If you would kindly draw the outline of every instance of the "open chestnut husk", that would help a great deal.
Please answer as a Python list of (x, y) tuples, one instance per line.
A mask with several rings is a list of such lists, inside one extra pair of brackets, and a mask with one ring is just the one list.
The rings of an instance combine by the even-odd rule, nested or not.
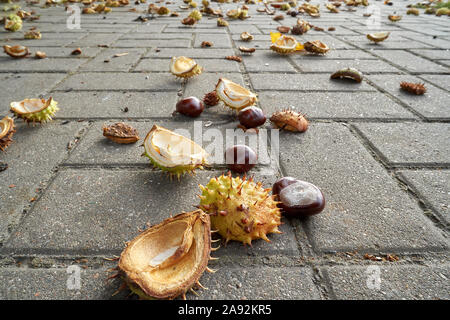
[(308, 182), (296, 179), (292, 177), (284, 177), (279, 179), (274, 183), (272, 191), (275, 196), (275, 200), (280, 201), (278, 205), (283, 211), (286, 216), (295, 217), (306, 217), (320, 213), (325, 208), (325, 199), (323, 194), (318, 187)]

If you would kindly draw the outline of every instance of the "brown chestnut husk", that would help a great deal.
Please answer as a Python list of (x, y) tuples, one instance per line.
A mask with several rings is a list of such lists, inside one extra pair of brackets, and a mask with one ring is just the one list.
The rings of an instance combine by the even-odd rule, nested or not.
[(323, 211), (326, 202), (323, 193), (318, 187), (311, 183), (293, 178), (294, 177), (284, 177), (279, 179), (274, 183), (272, 191), (275, 196), (275, 199), (280, 202), (278, 205), (286, 216), (295, 217), (305, 217), (317, 214)]

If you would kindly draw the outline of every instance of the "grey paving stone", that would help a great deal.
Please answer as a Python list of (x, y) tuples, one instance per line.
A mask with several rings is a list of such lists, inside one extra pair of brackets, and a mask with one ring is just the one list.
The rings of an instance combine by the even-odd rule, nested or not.
[(264, 111), (269, 115), (276, 111), (288, 108), (292, 108), (297, 111), (303, 113), (312, 118), (349, 118), (364, 119), (371, 118), (382, 119), (403, 118), (407, 119), (416, 118), (412, 113), (390, 99), (386, 95), (376, 92), (358, 92), (352, 93), (330, 92), (316, 92), (300, 93), (293, 91), (287, 91), (282, 93), (275, 91), (260, 91), (258, 95), (259, 102)]
[(72, 75), (56, 87), (55, 90), (139, 90), (160, 90), (175, 91), (180, 89), (182, 83), (174, 76), (167, 73), (150, 74), (142, 73), (95, 73), (87, 72)]
[(450, 59), (450, 50), (439, 50), (433, 49), (435, 50), (427, 49), (416, 49), (410, 51), (412, 52), (425, 57), (433, 60), (442, 59)]
[(66, 46), (74, 42), (74, 39), (46, 39), (44, 38), (40, 40), (28, 39), (27, 39), (8, 41), (0, 41), (0, 46), (3, 47), (3, 45), (21, 45), (29, 47), (31, 49), (35, 47), (61, 47)]
[(435, 63), (420, 57), (408, 52), (400, 50), (378, 50), (373, 53), (391, 62), (392, 64), (397, 65), (413, 73), (419, 72), (428, 73), (436, 73), (449, 72), (448, 68), (441, 66)]
[(383, 61), (377, 60), (360, 60), (356, 59), (352, 60), (321, 60), (313, 58), (310, 59), (305, 57), (304, 59), (297, 59), (296, 63), (299, 69), (303, 72), (326, 72), (331, 74), (340, 69), (350, 67), (355, 68), (364, 73), (397, 73), (402, 71), (394, 67)]
[(191, 40), (181, 39), (175, 41), (170, 41), (158, 39), (150, 40), (140, 40), (138, 41), (134, 40), (130, 40), (124, 39), (126, 40), (121, 40), (116, 42), (112, 47), (123, 48), (186, 48), (190, 47)]
[(314, 124), (303, 134), (280, 134), (280, 145), (283, 150), (280, 154), (280, 159), (285, 175), (308, 181), (318, 186), (324, 194), (327, 202), (324, 212), (301, 222), (306, 230), (309, 238), (315, 249), (321, 252), (375, 250), (394, 252), (403, 251), (410, 252), (428, 250), (442, 250), (449, 245), (440, 232), (426, 217), (414, 201), (399, 187), (395, 181), (348, 130), (345, 126), (337, 124)]
[(446, 123), (432, 123), (428, 124), (422, 123), (388, 123), (380, 124), (362, 123), (356, 125), (358, 128), (377, 149), (390, 164), (426, 164), (430, 165), (437, 164), (448, 164), (450, 160), (450, 150), (448, 147), (448, 143), (450, 136), (450, 125)]
[(151, 49), (144, 57), (166, 58), (170, 58), (176, 56), (186, 56), (190, 58), (219, 58), (224, 57), (230, 55), (234, 55), (234, 51), (231, 49), (218, 49), (210, 48), (206, 49), (200, 48), (192, 48), (184, 49), (176, 48), (170, 49), (166, 48), (162, 48), (157, 50)]
[(194, 39), (193, 38), (193, 34), (185, 33), (177, 34), (179, 33), (164, 33), (148, 34), (148, 32), (136, 33), (138, 32), (132, 32), (134, 33), (129, 33), (122, 35), (122, 36), (119, 40), (119, 41), (124, 40), (169, 40), (174, 42), (179, 39), (188, 40)]
[(222, 28), (211, 28), (198, 26), (190, 27), (181, 26), (179, 27), (168, 27), (164, 29), (164, 33), (209, 33), (224, 34), (226, 33), (226, 29)]
[(421, 75), (421, 77), (429, 81), (437, 86), (438, 86), (447, 90), (450, 91), (450, 75)]
[(176, 92), (120, 92), (100, 91), (64, 92), (58, 91), (51, 93), (55, 100), (59, 102), (61, 109), (58, 113), (58, 119), (69, 118), (89, 119), (102, 118), (106, 119), (115, 118), (131, 119), (136, 118), (163, 117), (169, 117), (173, 111), (178, 98)]
[(205, 73), (188, 81), (184, 92), (184, 96), (190, 96), (203, 97), (205, 94), (214, 90), (217, 83), (220, 78), (225, 78), (237, 83), (244, 87), (249, 88), (244, 82), (242, 74), (238, 73), (226, 73), (218, 72), (216, 73)]
[[(89, 71), (128, 71), (136, 64), (137, 64), (142, 55), (145, 53), (145, 49), (141, 48), (139, 49), (108, 49), (103, 51), (93, 59), (81, 67), (80, 70)], [(162, 71), (167, 71), (167, 67), (166, 69)], [(125, 54), (127, 55), (120, 55)]]
[(289, 56), (295, 61), (301, 61), (305, 59), (310, 59), (316, 61), (324, 61), (328, 59), (346, 59), (351, 60), (355, 59), (368, 60), (372, 59), (373, 60), (377, 58), (373, 56), (368, 53), (361, 50), (354, 50), (345, 49), (341, 50), (331, 50), (325, 55), (311, 55), (307, 53), (299, 52), (295, 54)]
[[(124, 242), (133, 239), (138, 233), (137, 229), (145, 227), (146, 223), (156, 224), (173, 214), (192, 209), (198, 202), (197, 196), (199, 192), (198, 183), (205, 184), (214, 176), (221, 172), (201, 171), (193, 177), (186, 177), (174, 182), (160, 172), (151, 172), (151, 170), (76, 170), (68, 169), (61, 171), (52, 183), (43, 197), (39, 200), (20, 226), (0, 251), (18, 253), (69, 253), (77, 255), (85, 255), (101, 252), (121, 252)], [(261, 240), (253, 242), (251, 249), (240, 244), (236, 244), (243, 250), (228, 250), (225, 255), (245, 255), (250, 252), (256, 255), (298, 255), (298, 250), (294, 234), (291, 226), (286, 222), (280, 229), (284, 234), (270, 235), (271, 244)], [(257, 181), (262, 181), (264, 186), (270, 186), (277, 177), (273, 174), (269, 176), (256, 175)], [(67, 202), (67, 194), (71, 194), (71, 202)], [(172, 201), (166, 201), (169, 194)], [(163, 207), (160, 203), (166, 203)]]
[[(209, 290), (198, 290), (198, 297), (191, 293), (187, 294), (187, 300), (246, 299), (283, 299), (288, 300), (311, 299), (320, 299), (320, 294), (312, 280), (312, 272), (306, 268), (282, 268), (256, 267), (245, 269), (233, 267), (224, 267), (214, 274), (204, 273), (201, 278), (201, 282)], [(120, 280), (106, 281), (108, 275), (107, 268), (80, 270), (80, 289), (68, 290), (67, 283), (71, 275), (65, 268), (31, 269), (8, 268), (1, 270), (0, 275), (1, 282), (0, 286), (0, 297), (5, 300), (15, 299), (50, 300), (68, 299), (72, 300), (99, 299), (104, 300), (115, 299), (135, 299), (135, 296), (126, 297), (131, 291), (125, 290), (116, 295), (112, 296), (120, 286)], [(268, 280), (272, 284), (270, 288), (264, 285)]]
[[(201, 300), (234, 299), (240, 300), (255, 299), (278, 299), (287, 300), (320, 299), (321, 295), (317, 288), (312, 281), (313, 276), (311, 270), (306, 268), (278, 268), (260, 267), (252, 268), (221, 267), (219, 262), (217, 263), (219, 271), (213, 274), (205, 273), (199, 281), (209, 289), (197, 292), (201, 295), (195, 298)], [(266, 285), (270, 282), (270, 286)]]
[(50, 73), (46, 74), (32, 73), (18, 73), (14, 74), (10, 73), (0, 74), (0, 91), (2, 95), (2, 101), (0, 104), (0, 112), (7, 113), (10, 108), (10, 102), (15, 101), (20, 101), (26, 98), (36, 98), (41, 94), (47, 95), (50, 90), (66, 76), (64, 73)]
[(376, 90), (365, 82), (358, 83), (345, 80), (331, 80), (329, 75), (325, 74), (274, 74), (250, 74), (250, 78), (254, 88), (257, 90), (317, 90), (344, 91), (358, 91), (362, 90), (369, 91), (374, 91)]
[(400, 40), (388, 39), (392, 41), (386, 40), (382, 42), (378, 43), (373, 43), (368, 40), (364, 41), (352, 41), (351, 43), (357, 47), (363, 49), (370, 50), (377, 54), (378, 50), (392, 49), (399, 50), (403, 49), (432, 48), (432, 46), (423, 43), (418, 41), (408, 40), (404, 39)]
[(272, 51), (268, 50), (258, 50), (250, 55), (242, 54), (244, 66), (248, 72), (287, 72), (294, 73), (297, 71), (295, 69), (286, 57), (279, 55)]
[(196, 47), (201, 47), (201, 42), (206, 41), (212, 42), (215, 48), (230, 48), (232, 47), (230, 39), (228, 35), (229, 34), (220, 35), (222, 34), (220, 34), (198, 33), (200, 34), (196, 34), (195, 41), (193, 46)]
[(261, 34), (261, 33), (258, 28), (252, 25), (230, 25), (228, 28), (231, 34), (236, 34), (240, 35), (243, 32), (248, 32), (252, 34), (252, 35)]
[(38, 51), (42, 51), (46, 53), (47, 57), (52, 58), (66, 58), (79, 59), (95, 57), (102, 49), (98, 47), (81, 47), (82, 53), (78, 55), (74, 55), (70, 54), (77, 48), (52, 47), (47, 47), (41, 46), (43, 47), (33, 47), (31, 51), (34, 52)]
[[(400, 299), (415, 300), (448, 300), (450, 288), (448, 280), (450, 276), (450, 268), (448, 264), (433, 266), (409, 266), (405, 265), (389, 266), (374, 265), (366, 267), (359, 266), (353, 267), (333, 267), (323, 268), (329, 277), (334, 294), (337, 299), (344, 299), (396, 300)], [(380, 282), (374, 278), (377, 274), (379, 269)], [(379, 289), (375, 285), (379, 283)], [(376, 267), (380, 267), (374, 271)]]
[(150, 22), (146, 22), (146, 23), (142, 25), (138, 25), (135, 31), (137, 33), (144, 33), (149, 34), (147, 33), (152, 33), (152, 37), (154, 32), (156, 34), (161, 33), (166, 24), (154, 24), (151, 20)]
[(123, 294), (118, 296), (112, 297), (113, 293), (120, 287), (120, 281), (116, 280), (107, 282), (106, 279), (108, 275), (106, 268), (102, 269), (86, 270), (80, 268), (80, 289), (68, 289), (67, 282), (72, 283), (70, 278), (73, 274), (73, 271), (63, 268), (35, 269), (13, 268), (2, 268), (0, 271), (0, 299), (5, 300), (15, 300), (19, 299), (34, 300), (106, 300), (120, 297), (124, 298)]
[(6, 152), (0, 153), (0, 161), (8, 164), (8, 169), (0, 173), (1, 180), (0, 187), (0, 202), (2, 210), (0, 210), (0, 217), (2, 222), (0, 225), (0, 242), (4, 241), (11, 230), (15, 228), (21, 217), (24, 207), (29, 204), (33, 197), (37, 195), (36, 189), (40, 187), (42, 183), (47, 182), (52, 176), (52, 169), (65, 159), (68, 155), (67, 144), (71, 141), (83, 124), (74, 123), (63, 125), (59, 122), (51, 123), (40, 126), (28, 126), (20, 121), (16, 121), (16, 132), (13, 137), (14, 142), (9, 147)]
[[(224, 59), (212, 59), (196, 58), (195, 60), (199, 65), (203, 67), (203, 72), (238, 72), (240, 71), (238, 62)], [(171, 59), (169, 58), (163, 58), (159, 59), (151, 58), (149, 59), (142, 59), (136, 67), (134, 71), (158, 71), (162, 72), (168, 70)]]
[(450, 189), (450, 172), (447, 170), (438, 170), (434, 171), (426, 170), (402, 170), (400, 173), (414, 190), (419, 193), (420, 197), (430, 204), (437, 213), (448, 223), (450, 223), (450, 205), (449, 201)]
[(85, 37), (79, 40), (71, 42), (69, 46), (72, 47), (95, 47), (99, 45), (112, 45), (120, 36), (120, 34), (114, 33), (106, 34), (104, 33), (100, 34), (93, 33), (89, 34)]
[(429, 119), (445, 119), (449, 118), (450, 112), (450, 106), (447, 102), (449, 99), (449, 93), (430, 84), (425, 84), (427, 91), (424, 95), (413, 95), (400, 89), (400, 83), (403, 81), (417, 83), (421, 83), (425, 82), (416, 77), (405, 75), (398, 76), (396, 75), (368, 75), (367, 78), (381, 88), (394, 96), (420, 114)]
[(84, 59), (62, 58), (53, 58), (37, 59), (33, 57), (26, 59), (16, 59), (9, 57), (0, 57), (0, 72), (39, 72), (52, 70), (50, 71), (55, 72), (71, 72), (75, 71), (83, 64), (88, 61)]

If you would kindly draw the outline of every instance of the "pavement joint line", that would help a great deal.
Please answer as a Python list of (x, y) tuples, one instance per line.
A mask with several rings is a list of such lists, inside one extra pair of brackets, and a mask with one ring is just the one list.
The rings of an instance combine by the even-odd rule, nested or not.
[[(427, 75), (425, 74), (416, 75), (416, 77), (420, 79), (426, 83), (428, 83), (444, 91), (449, 93), (450, 91), (446, 88), (435, 83), (423, 77), (423, 75)], [(439, 74), (435, 74), (433, 75), (437, 75)], [(448, 74), (444, 74), (442, 75), (446, 75)]]
[(423, 121), (427, 121), (426, 117), (411, 107), (409, 105), (393, 95), (383, 88), (366, 78), (363, 79), (370, 85), (384, 94), (389, 98), (417, 117)]
[[(395, 164), (391, 164), (388, 160), (376, 146), (355, 126), (350, 124), (349, 128), (356, 138), (358, 138), (361, 143), (377, 162), (385, 168), (385, 169), (396, 182), (400, 189), (407, 193), (411, 199), (415, 201), (419, 206), (424, 214), (433, 224), (437, 228), (442, 231), (449, 231), (443, 220), (438, 219), (433, 215), (428, 214), (427, 208), (424, 208), (420, 199), (415, 193), (409, 192), (409, 188), (405, 186), (404, 182), (401, 180), (393, 169), (395, 169)], [(413, 166), (418, 164), (412, 164)]]
[[(63, 163), (68, 160), (74, 148), (69, 149), (65, 148), (67, 153), (65, 157), (50, 170), (51, 174), (49, 178), (45, 181), (41, 181), (39, 185), (35, 190), (33, 194), (34, 201), (28, 201), (28, 203), (23, 206), (22, 212), (16, 224), (9, 226), (8, 231), (5, 237), (4, 242), (0, 242), (0, 254), (5, 243), (8, 243), (17, 228), (19, 228), (23, 221), (29, 214), (40, 200), (46, 192), (46, 191), (56, 178), (59, 172), (60, 166)], [(81, 127), (75, 135), (71, 141), (77, 140), (77, 136), (83, 136), (88, 130), (89, 124)], [(76, 146), (76, 142), (73, 144)]]
[(149, 53), (153, 47), (147, 47), (149, 48), (145, 48), (144, 52), (141, 54), (135, 63), (131, 65), (131, 66), (128, 70), (128, 72), (133, 73), (135, 72), (135, 69), (143, 59), (143, 57)]
[(394, 171), (395, 176), (401, 183), (405, 185), (406, 191), (410, 194), (412, 198), (416, 199), (418, 204), (423, 210), (425, 215), (436, 224), (441, 225), (443, 230), (450, 232), (450, 223), (445, 221), (445, 217), (434, 208), (434, 207), (426, 198), (409, 180), (409, 179), (400, 172)]
[[(323, 253), (317, 256), (313, 257), (278, 255), (268, 252), (261, 256), (255, 257), (247, 254), (244, 249), (238, 254), (233, 254), (220, 257), (217, 263), (222, 267), (238, 264), (246, 267), (259, 266), (262, 264), (266, 267), (273, 268), (280, 267), (277, 257), (282, 260), (281, 267), (288, 268), (307, 268), (316, 269), (335, 266), (346, 267), (376, 265), (385, 267), (388, 266), (425, 266), (424, 259), (428, 263), (433, 263), (433, 265), (443, 265), (442, 260), (448, 256), (448, 252), (434, 252), (397, 254), (395, 252), (377, 251), (362, 251), (354, 255), (348, 255), (346, 251), (337, 252), (333, 254), (327, 253)], [(12, 249), (7, 249), (4, 253), (0, 253), (0, 261), (3, 259), (15, 260), (0, 266), (0, 270), (13, 268), (24, 269), (26, 268), (43, 270), (48, 269), (62, 269), (77, 262), (76, 260), (86, 259), (88, 261), (78, 262), (79, 265), (85, 266), (90, 269), (103, 269), (101, 268), (118, 265), (116, 261), (107, 260), (120, 255), (122, 249), (92, 250), (85, 250), (81, 252), (72, 249), (66, 250), (56, 250), (48, 249), (28, 254), (20, 253), (14, 253)], [(379, 256), (383, 256), (387, 254), (396, 254), (401, 259), (395, 262), (387, 261), (372, 261), (364, 258), (365, 253)], [(33, 259), (47, 259), (55, 263), (48, 267), (44, 266), (33, 266)], [(268, 258), (270, 260), (260, 263)], [(20, 268), (16, 266), (20, 264)]]

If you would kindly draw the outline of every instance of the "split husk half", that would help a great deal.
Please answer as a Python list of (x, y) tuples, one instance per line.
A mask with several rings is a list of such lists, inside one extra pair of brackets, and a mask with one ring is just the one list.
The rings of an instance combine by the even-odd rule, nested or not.
[(255, 104), (257, 100), (256, 95), (252, 92), (241, 86), (225, 78), (220, 78), (216, 86), (215, 90), (220, 100), (226, 105), (231, 108), (236, 110), (240, 110), (248, 106)]
[(17, 102), (11, 102), (10, 106), (11, 112), (15, 113), (15, 116), (22, 119), (27, 122), (37, 122), (41, 123), (46, 122), (51, 120), (54, 115), (59, 109), (57, 106), (58, 103), (51, 97), (48, 100), (36, 98), (32, 99), (25, 99), (21, 101)]
[(155, 298), (160, 299), (172, 299), (181, 295), (184, 299), (186, 292), (196, 285), (201, 287), (199, 280), (206, 269), (210, 259), (211, 241), (210, 218), (202, 209), (180, 214), (147, 229), (130, 242), (126, 246), (120, 257), (119, 264), (120, 271), (125, 281), (133, 292), (145, 299)]
[(192, 172), (196, 169), (203, 169), (203, 166), (207, 164), (208, 154), (204, 149), (193, 141), (185, 137), (160, 126), (154, 125), (147, 135), (143, 144), (145, 151), (143, 155), (149, 158), (153, 166), (167, 172), (171, 175), (175, 175), (179, 178), (183, 174)]

